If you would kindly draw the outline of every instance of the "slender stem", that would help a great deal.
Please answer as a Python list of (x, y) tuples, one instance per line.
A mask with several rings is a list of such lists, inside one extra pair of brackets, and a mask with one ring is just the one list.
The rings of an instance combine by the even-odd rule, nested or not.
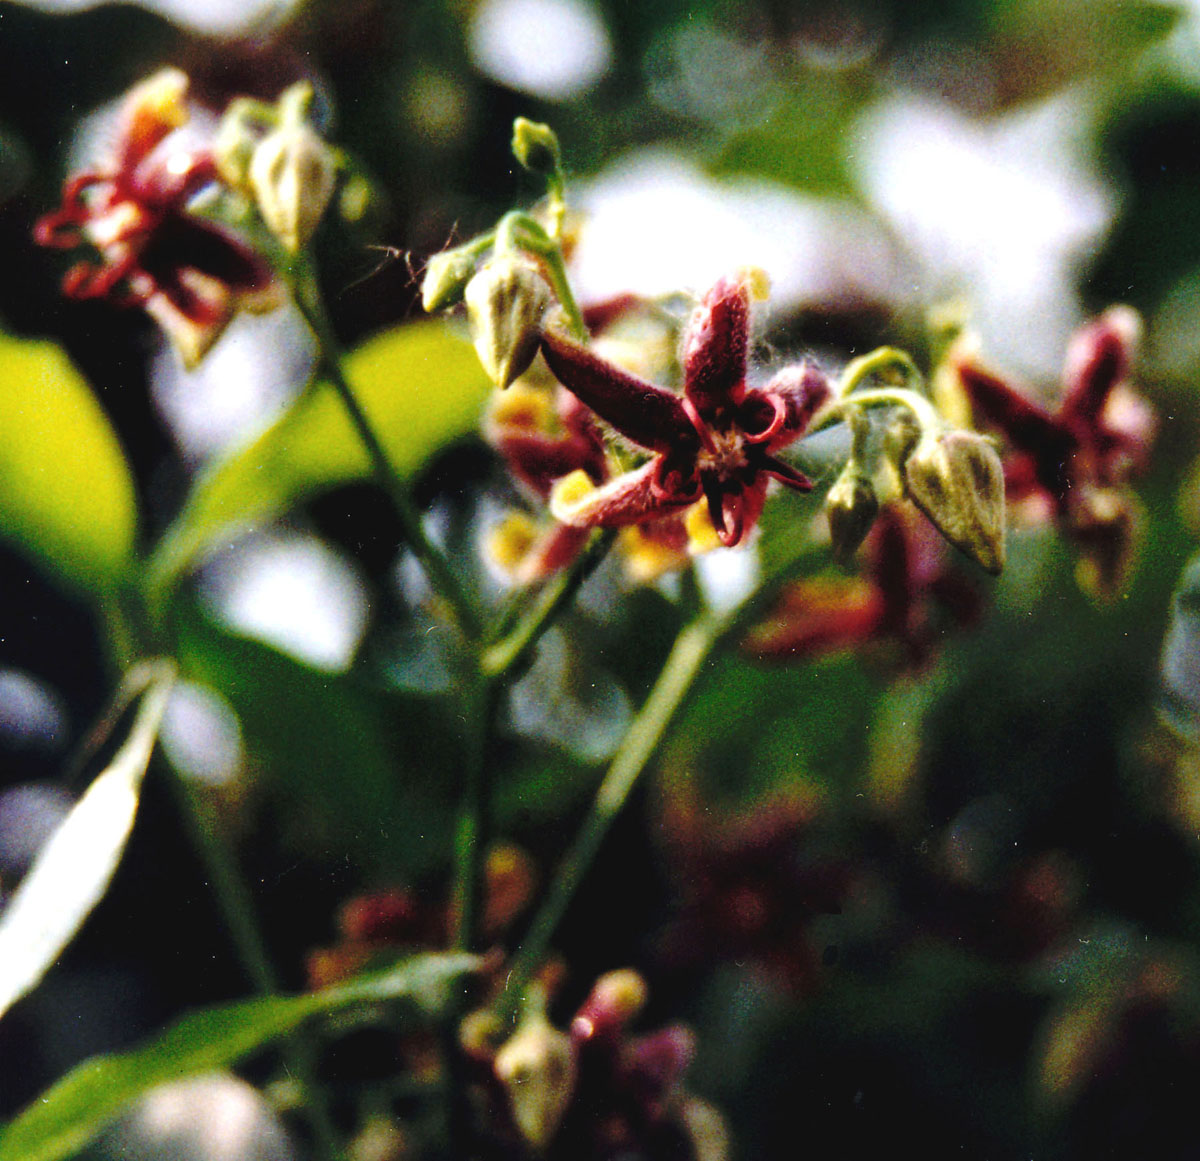
[(815, 431), (842, 415), (852, 414), (855, 409), (881, 405), (890, 405), (906, 407), (913, 413), (922, 428), (935, 430), (944, 425), (944, 421), (935, 406), (923, 396), (905, 388), (877, 388), (857, 391), (853, 394), (839, 398), (822, 408), (814, 418), (811, 427)]
[(518, 669), (541, 637), (573, 599), (581, 586), (606, 556), (615, 539), (616, 530), (606, 530), (595, 535), (571, 568), (560, 573), (543, 587), (533, 605), (511, 631), (484, 650), (481, 659), (481, 670), (491, 677), (503, 677)]
[(612, 824), (688, 696), (706, 661), (729, 643), (738, 639), (785, 585), (807, 565), (820, 548), (807, 541), (740, 604), (723, 615), (703, 613), (680, 633), (651, 691), (625, 737), (596, 794), (593, 804), (515, 955), (498, 1008), (501, 1019), (511, 1020), (520, 1006), (523, 992), (544, 958), (561, 919), (594, 860)]
[(871, 376), (889, 367), (898, 367), (904, 372), (906, 379), (916, 390), (924, 391), (924, 378), (911, 357), (899, 348), (884, 346), (851, 361), (845, 368), (838, 382), (837, 395), (842, 398), (854, 391)]
[(588, 332), (567, 275), (561, 247), (557, 239), (549, 235), (537, 220), (522, 212), (512, 212), (503, 218), (497, 228), (497, 247), (502, 246), (502, 240), (508, 239), (510, 244), (537, 254), (544, 262), (554, 291), (562, 307), (572, 334), (581, 341), (586, 340)]
[(518, 1007), (525, 988), (544, 957), (556, 929), (576, 891), (588, 871), (611, 826), (694, 683), (719, 636), (720, 621), (704, 615), (681, 632), (657, 680), (623, 742), (601, 784), (586, 819), (564, 859), (514, 959), (500, 1004), (502, 1016), (510, 1020)]
[(482, 917), (483, 885), (491, 820), (492, 764), (490, 750), (490, 738), (501, 691), (501, 682), (481, 675), (476, 678), (468, 719), (472, 724), (471, 752), (467, 756), (466, 780), (460, 805), (455, 844), (455, 923), (453, 946), (459, 950), (474, 950), (479, 942)]
[[(279, 980), (270, 960), (250, 892), (238, 868), (233, 854), (219, 833), (214, 818), (179, 775), (171, 779), (180, 810), (196, 851), (205, 869), (208, 881), (237, 956), (253, 987), (260, 995), (269, 996), (279, 993)], [(329, 1161), (335, 1161), (342, 1156), (326, 1092), (317, 1077), (314, 1048), (302, 1031), (283, 1040), (282, 1049), (285, 1064), (300, 1082), (304, 1096), (303, 1107), (319, 1156)]]
[(338, 343), (319, 293), (315, 275), (306, 262), (294, 278), (295, 297), (299, 308), (315, 334), (319, 348), (319, 368), (331, 382), (368, 455), (375, 479), (391, 500), (406, 542), (417, 558), (433, 587), (446, 602), (459, 628), (469, 640), (477, 640), (481, 632), (480, 620), (459, 581), (442, 552), (426, 535), (418, 512), (412, 503), (407, 487), (358, 400), (342, 369)]

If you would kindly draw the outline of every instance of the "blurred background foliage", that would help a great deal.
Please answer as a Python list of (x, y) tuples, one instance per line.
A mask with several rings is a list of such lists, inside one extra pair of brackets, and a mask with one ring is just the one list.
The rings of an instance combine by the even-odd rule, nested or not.
[[(75, 791), (59, 773), (111, 689), (111, 612), (147, 558), (189, 686), (168, 717), (163, 756), (208, 799), (232, 834), (286, 983), (303, 986), (305, 954), (334, 940), (336, 908), (362, 890), (402, 884), (443, 901), (458, 768), (453, 639), (422, 610), (421, 584), (349, 435), (317, 395), (287, 413), (312, 358), (296, 318), (242, 320), (198, 372), (185, 373), (138, 314), (59, 297), (60, 258), (32, 246), (31, 227), (103, 129), (90, 116), (159, 64), (180, 64), (215, 109), (237, 92), (270, 97), (298, 75), (314, 79), (326, 131), (354, 160), (340, 215), (320, 236), (326, 289), (361, 387), (464, 575), (495, 600), (496, 583), (477, 562), (478, 513), (508, 500), (491, 456), (472, 433), (484, 391), (462, 336), (412, 319), (422, 258), (537, 193), (507, 152), (514, 115), (549, 121), (560, 132), (582, 218), (576, 275), (584, 296), (700, 288), (734, 265), (766, 266), (777, 289), (759, 354), (765, 362), (812, 351), (829, 366), (886, 341), (925, 351), (924, 312), (953, 295), (968, 301), (989, 355), (1052, 399), (1067, 335), (1091, 311), (1125, 300), (1148, 322), (1139, 380), (1161, 415), (1137, 571), (1127, 594), (1101, 608), (1078, 591), (1070, 552), (1047, 530), (1016, 529), (1003, 579), (972, 578), (988, 607), (972, 628), (941, 627), (932, 658), (916, 668), (882, 642), (852, 654), (769, 666), (734, 653), (713, 664), (560, 932), (574, 998), (599, 971), (633, 962), (650, 978), (655, 1013), (690, 1020), (701, 1039), (693, 1086), (727, 1112), (739, 1157), (869, 1158), (908, 1144), (926, 1157), (1192, 1158), (1200, 1064), (1200, 767), (1189, 744), (1200, 708), (1195, 576), (1171, 599), (1200, 530), (1196, 380), (1200, 370), (1200, 5), (1129, 0), (931, 0), (921, 3), (755, 0), (333, 0), (272, 4), (160, 0), (139, 5), (0, 2), (0, 526), (0, 889), (9, 890)], [(0, 1024), (0, 1115), (8, 1115), (84, 1055), (125, 1046), (183, 1008), (247, 991), (165, 786), (152, 776), (131, 847), (111, 892), (44, 986)], [(543, 881), (682, 621), (670, 591), (627, 591), (612, 567), (596, 576), (506, 707), (498, 786), (499, 833), (528, 849)], [(395, 1065), (371, 1039), (324, 1062), (335, 1081)], [(764, 522), (768, 555), (819, 509), (789, 497)]]

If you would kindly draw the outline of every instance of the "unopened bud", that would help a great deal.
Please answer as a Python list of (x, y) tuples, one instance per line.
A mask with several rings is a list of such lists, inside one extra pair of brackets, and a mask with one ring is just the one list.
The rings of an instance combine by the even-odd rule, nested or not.
[(874, 522), (880, 508), (878, 497), (870, 480), (862, 474), (857, 464), (850, 462), (826, 495), (825, 509), (829, 523), (833, 555), (840, 561), (848, 561), (862, 543)]
[(548, 176), (560, 169), (561, 159), (560, 147), (556, 134), (548, 125), (531, 121), (523, 117), (517, 117), (513, 126), (512, 152), (521, 165), (532, 172)]
[(466, 286), (475, 272), (476, 262), (474, 257), (460, 247), (438, 253), (428, 260), (422, 284), (422, 302), (425, 312), (432, 312), (453, 306), (462, 300)]
[(476, 351), (485, 370), (498, 387), (506, 388), (529, 367), (538, 351), (543, 317), (551, 302), (551, 291), (545, 280), (530, 263), (505, 254), (490, 261), (468, 282), (464, 294), (470, 328)]
[(495, 1074), (507, 1091), (514, 1122), (525, 1140), (536, 1150), (543, 1150), (552, 1140), (573, 1095), (576, 1072), (575, 1050), (570, 1037), (555, 1028), (540, 1014), (526, 1018), (515, 1033), (497, 1052), (494, 1063)]
[(572, 1022), (571, 1031), (576, 1041), (582, 1041), (613, 1036), (633, 1020), (645, 1005), (647, 998), (647, 987), (641, 976), (631, 969), (622, 969), (600, 976)]
[(255, 149), (250, 165), (249, 178), (262, 217), (268, 227), (290, 252), (297, 253), (312, 237), (334, 192), (337, 165), (332, 151), (307, 122), (286, 122), (268, 134)]
[(238, 98), (232, 102), (221, 119), (213, 145), (213, 156), (223, 182), (231, 188), (248, 195), (254, 195), (250, 181), (250, 170), (255, 151), (267, 133), (277, 125), (277, 116), (272, 106), (250, 98)]
[(906, 492), (946, 539), (994, 575), (1003, 570), (1005, 554), (1005, 497), (1003, 469), (998, 453), (987, 439), (973, 432), (947, 429), (941, 431), (925, 430), (903, 461), (903, 470)]

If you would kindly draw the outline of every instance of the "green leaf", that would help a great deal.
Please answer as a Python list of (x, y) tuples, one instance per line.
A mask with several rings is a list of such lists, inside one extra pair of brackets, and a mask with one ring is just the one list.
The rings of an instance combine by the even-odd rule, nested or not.
[[(197, 484), (180, 516), (168, 531), (151, 562), (151, 588), (167, 590), (199, 555), (231, 540), (247, 528), (283, 512), (304, 497), (370, 475), (369, 460), (332, 387), (323, 382), (304, 394), (265, 434), (213, 466)], [(420, 321), (392, 329), (370, 340), (346, 358), (346, 374), (399, 474), (414, 475), (435, 451), (475, 428), (490, 386), (469, 343), (441, 321)]]
[(477, 957), (461, 954), (428, 954), (414, 957), (380, 973), (371, 974), (319, 992), (291, 997), (272, 996), (199, 1010), (189, 1014), (143, 1046), (123, 1054), (96, 1058), (80, 1065), (35, 1101), (0, 1133), (0, 1161), (54, 1161), (71, 1156), (113, 1121), (127, 1105), (157, 1085), (230, 1066), (251, 1052), (297, 1028), (306, 1019), (355, 1004), (402, 1000), (429, 1018), (439, 1015), (457, 998), (456, 982), (479, 965)]
[(262, 771), (280, 812), (280, 825), (287, 841), (307, 850), (350, 847), (365, 864), (388, 874), (414, 875), (445, 858), (460, 755), (454, 733), (458, 720), (429, 697), (383, 693), (355, 676), (321, 673), (270, 647), (222, 629), (187, 598), (176, 602), (174, 651), (184, 674), (217, 690), (236, 711), (254, 767)]
[(136, 525), (136, 501), (130, 472), (112, 427), (89, 387), (57, 345), (0, 335), (0, 535), (19, 546), (68, 582), (88, 591), (109, 589), (124, 575), (132, 560)]
[(131, 671), (126, 683), (128, 691), (146, 690), (129, 735), (106, 769), (98, 776), (41, 849), (0, 919), (0, 1014), (38, 984), (104, 894), (120, 860), (136, 814), (142, 782), (176, 674), (171, 662), (152, 662)]

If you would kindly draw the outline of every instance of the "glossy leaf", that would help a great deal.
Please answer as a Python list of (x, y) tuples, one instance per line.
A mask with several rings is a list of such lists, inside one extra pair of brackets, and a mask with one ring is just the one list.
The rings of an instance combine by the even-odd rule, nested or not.
[(53, 344), (0, 336), (0, 533), (71, 584), (90, 591), (106, 590), (122, 577), (132, 558), (136, 526), (136, 503), (131, 474), (115, 434), (95, 396), (60, 348)]
[(84, 1062), (35, 1101), (0, 1134), (0, 1161), (53, 1161), (73, 1155), (117, 1117), (124, 1108), (153, 1087), (232, 1065), (245, 1055), (290, 1032), (310, 1017), (361, 1003), (401, 1000), (429, 1018), (438, 1015), (457, 998), (456, 982), (476, 967), (478, 958), (463, 954), (428, 955), (411, 958), (389, 969), (323, 991), (291, 997), (273, 996), (193, 1011), (139, 1049)]
[[(179, 518), (168, 532), (151, 562), (152, 586), (167, 589), (198, 556), (286, 510), (303, 497), (369, 475), (369, 460), (333, 389), (323, 382), (304, 394), (273, 426), (251, 443), (213, 466), (199, 481)], [(442, 446), (474, 429), (490, 386), (469, 343), (442, 322), (425, 321), (403, 325), (375, 337), (346, 358), (346, 374), (399, 474), (411, 476)]]
[(0, 918), (0, 1014), (37, 985), (87, 918), (108, 887), (126, 845), (138, 805), (140, 789), (175, 676), (174, 666), (166, 662), (150, 664), (131, 679), (149, 682), (129, 735), (109, 765), (96, 779), (44, 845)]

